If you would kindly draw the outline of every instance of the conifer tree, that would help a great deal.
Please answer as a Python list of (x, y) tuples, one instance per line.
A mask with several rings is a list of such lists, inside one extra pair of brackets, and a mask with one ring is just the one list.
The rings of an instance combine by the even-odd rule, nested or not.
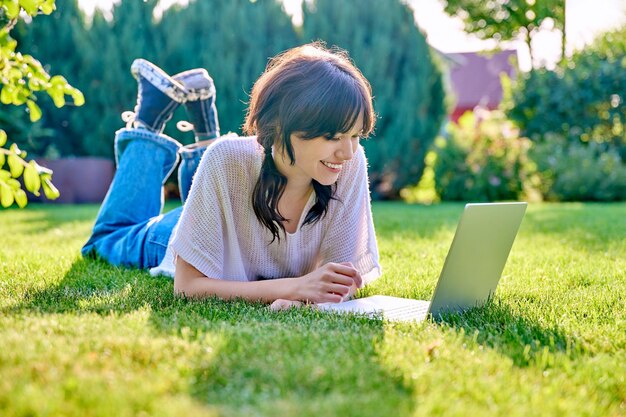
[[(297, 38), (289, 16), (284, 11), (280, 1), (274, 0), (239, 0), (212, 2), (198, 0), (191, 2), (188, 6), (169, 9), (163, 15), (160, 31), (163, 37), (161, 63), (168, 72), (174, 73), (195, 67), (205, 67), (213, 78), (217, 89), (217, 104), (222, 134), (229, 131), (238, 132), (243, 122), (248, 95), (254, 82), (263, 71), (270, 57), (297, 44)], [(180, 117), (185, 118), (182, 112)]]
[(91, 102), (86, 105), (90, 109), (88, 118), (84, 123), (88, 133), (84, 140), (87, 154), (113, 157), (113, 148), (114, 132), (122, 126), (121, 113), (134, 108), (137, 94), (137, 84), (130, 72), (130, 67), (134, 59), (141, 57), (158, 63), (160, 59), (158, 51), (158, 24), (154, 19), (154, 10), (158, 0), (135, 1), (124, 0), (113, 7), (111, 21), (107, 21), (100, 11), (95, 14), (87, 39), (89, 46), (82, 52), (84, 56), (89, 95)]
[[(112, 19), (106, 20), (102, 12), (97, 10), (88, 26), (76, 4), (76, 0), (68, 0), (68, 6), (57, 19), (38, 22), (38, 33), (49, 41), (40, 44), (38, 48), (52, 69), (72, 74), (72, 80), (85, 94), (87, 101), (83, 108), (71, 108), (45, 121), (45, 125), (54, 129), (54, 138), (50, 140), (63, 156), (84, 154), (112, 157), (114, 132), (123, 125), (119, 114), (134, 108), (137, 89), (136, 82), (129, 72), (133, 60), (140, 57), (150, 60), (171, 74), (197, 67), (205, 67), (214, 78), (218, 96), (218, 107), (222, 132), (238, 131), (242, 123), (249, 92), (253, 83), (263, 70), (269, 57), (296, 44), (296, 36), (289, 17), (284, 11), (280, 2), (275, 0), (260, 0), (253, 2), (246, 0), (211, 2), (202, 1), (192, 2), (187, 6), (174, 6), (164, 11), (161, 21), (155, 20), (153, 12), (158, 0), (137, 1), (122, 0), (112, 9)], [(164, 132), (186, 143), (193, 141), (193, 135), (177, 132), (175, 121), (187, 118), (181, 106)], [(26, 44), (33, 46), (37, 38), (33, 36)]]
[(435, 64), (429, 47), (424, 36), (415, 25), (412, 9), (398, 0), (381, 2), (377, 0), (317, 0), (303, 3), (303, 41), (322, 40), (329, 46), (335, 45), (348, 51), (356, 64), (372, 84), (378, 118), (375, 137), (363, 143), (368, 155), (373, 198), (396, 198), (401, 188), (419, 181), (423, 171), (425, 154), (439, 130), (444, 117), (444, 93), (440, 71)]

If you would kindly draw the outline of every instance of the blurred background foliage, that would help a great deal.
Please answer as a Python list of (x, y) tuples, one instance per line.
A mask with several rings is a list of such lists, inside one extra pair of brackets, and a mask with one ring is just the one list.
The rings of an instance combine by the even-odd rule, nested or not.
[[(38, 55), (52, 70), (71, 75), (71, 80), (87, 97), (85, 106), (45, 114), (42, 125), (47, 129), (28, 132), (21, 146), (39, 155), (86, 155), (112, 157), (113, 132), (121, 126), (120, 113), (134, 107), (137, 84), (128, 71), (134, 58), (143, 57), (154, 62), (170, 74), (196, 67), (206, 67), (216, 82), (218, 108), (222, 132), (240, 132), (251, 87), (266, 66), (269, 57), (296, 45), (320, 39), (348, 50), (356, 64), (373, 85), (377, 111), (380, 116), (374, 137), (365, 144), (370, 160), (372, 192), (383, 198), (397, 198), (400, 189), (419, 181), (424, 167), (424, 155), (438, 132), (446, 114), (441, 72), (434, 54), (414, 22), (412, 10), (400, 1), (382, 2), (376, 0), (342, 1), (319, 0), (305, 5), (303, 26), (296, 28), (280, 2), (272, 0), (193, 1), (187, 6), (176, 6), (166, 9), (158, 21), (153, 16), (157, 0), (142, 1), (125, 0), (116, 5), (109, 21), (98, 11), (89, 23), (75, 0), (65, 0), (60, 13), (37, 17), (32, 25), (24, 24), (16, 29), (23, 50)], [(164, 132), (186, 143), (193, 141), (191, 133), (182, 134), (175, 129), (175, 122), (184, 116), (184, 111), (179, 110)], [(53, 103), (41, 103), (45, 108)]]
[[(36, 124), (24, 124), (18, 110), (0, 107), (0, 121), (21, 147), (38, 156), (102, 156), (112, 158), (113, 131), (123, 126), (119, 114), (134, 107), (137, 86), (128, 69), (137, 56), (149, 59), (171, 74), (195, 67), (206, 67), (216, 82), (221, 131), (240, 133), (249, 91), (267, 63), (268, 58), (292, 46), (320, 39), (347, 50), (373, 86), (378, 122), (374, 136), (364, 143), (369, 161), (373, 198), (404, 198), (410, 201), (531, 199), (612, 201), (626, 199), (626, 135), (623, 127), (626, 120), (626, 29), (606, 33), (590, 46), (561, 61), (554, 70), (537, 68), (512, 80), (504, 79), (505, 99), (500, 110), (492, 113), (482, 111), (455, 124), (447, 123), (446, 90), (442, 81), (446, 68), (414, 22), (413, 10), (400, 0), (318, 0), (303, 2), (303, 25), (295, 27), (279, 1), (271, 0), (191, 1), (188, 6), (168, 7), (158, 20), (153, 15), (158, 0), (122, 0), (107, 18), (99, 10), (88, 19), (73, 0), (66, 0), (56, 6), (61, 9), (48, 16), (36, 16), (31, 23), (19, 23), (13, 32), (23, 51), (34, 55), (46, 63), (46, 70), (64, 74), (86, 96), (85, 106), (54, 109), (52, 100), (41, 100), (43, 119)], [(502, 39), (526, 29), (531, 37), (535, 22), (507, 29), (506, 20), (478, 25), (473, 32), (488, 34), (489, 25), (496, 25)], [(186, 116), (180, 108), (165, 131), (185, 143), (194, 141), (191, 133), (178, 133), (174, 123)], [(534, 19), (553, 18), (558, 29), (563, 10), (533, 9)], [(450, 2), (449, 13), (454, 14), (474, 1)], [(472, 14), (464, 13), (467, 30), (471, 25)]]
[(528, 169), (528, 151), (530, 144), (528, 140), (519, 136), (517, 129), (507, 120), (501, 112), (476, 111), (475, 113), (467, 112), (455, 123), (448, 125), (448, 139), (437, 141), (433, 151), (436, 155), (432, 162), (436, 180), (435, 189), (442, 200), (494, 201), (528, 199), (530, 190), (525, 189), (525, 185), (529, 183), (531, 173)]
[(626, 106), (624, 102), (626, 89), (626, 28), (606, 33), (589, 46), (561, 63), (552, 71), (541, 69), (522, 74), (513, 85), (508, 98), (504, 104), (508, 115), (521, 129), (521, 134), (529, 137), (536, 142), (541, 142), (546, 135), (557, 135), (565, 137), (569, 143), (592, 142), (605, 144), (607, 149), (614, 148), (626, 159), (626, 137), (624, 129), (626, 122)]
[(539, 69), (519, 76), (505, 91), (504, 109), (507, 115), (520, 129), (520, 135), (528, 138), (533, 142), (529, 155), (540, 179), (539, 190), (544, 199), (556, 201), (591, 200), (596, 201), (626, 200), (626, 76), (626, 27), (604, 34), (588, 47), (561, 61), (554, 71)]
[(359, 67), (371, 83), (375, 98), (375, 108), (379, 117), (374, 138), (363, 143), (368, 156), (371, 186), (373, 198), (396, 198), (401, 189), (419, 181), (423, 171), (425, 155), (441, 127), (446, 111), (444, 104), (445, 95), (441, 69), (423, 34), (414, 23), (413, 9), (399, 1), (383, 2), (376, 0), (344, 1), (327, 0), (305, 3), (303, 18), (303, 29), (304, 39), (323, 39), (330, 45), (337, 45), (348, 50)]
[(402, 190), (402, 197), (409, 201), (427, 203), (443, 200), (476, 201), (490, 201), (508, 199), (563, 201), (626, 201), (626, 76), (626, 27), (603, 34), (583, 50), (561, 60), (554, 70), (536, 68), (527, 73), (518, 73), (515, 81), (503, 76), (504, 99), (500, 110), (493, 112), (477, 109), (474, 116), (461, 117), (458, 124), (450, 123), (427, 157), (427, 164), (423, 178), (418, 185)]

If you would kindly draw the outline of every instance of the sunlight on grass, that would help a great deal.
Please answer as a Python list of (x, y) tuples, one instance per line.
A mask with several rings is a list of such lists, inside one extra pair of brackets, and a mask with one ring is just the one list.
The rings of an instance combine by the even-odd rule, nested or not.
[[(79, 249), (88, 236), (98, 209), (94, 206), (32, 206), (25, 210), (0, 210), (0, 228), (4, 236), (0, 259), (0, 406), (3, 416), (59, 415), (78, 416), (190, 415), (381, 416), (387, 415), (614, 416), (626, 414), (626, 252), (625, 204), (547, 204), (529, 206), (492, 305), (434, 323), (392, 323), (302, 309), (276, 313), (261, 304), (211, 299), (200, 302), (175, 298), (170, 279), (151, 277), (143, 271), (114, 267), (100, 261), (82, 259)], [(384, 276), (358, 295), (383, 294), (430, 299), (463, 207), (454, 203), (427, 207), (392, 203), (377, 203), (374, 210)]]
[(50, 314), (12, 317), (9, 323), (6, 318), (0, 320), (0, 331), (2, 335), (2, 379), (0, 383), (0, 405), (3, 410), (10, 410), (9, 415), (84, 415), (88, 409), (90, 415), (135, 415), (140, 412), (156, 415), (169, 415), (173, 413), (204, 415), (214, 415), (203, 405), (183, 394), (188, 388), (187, 374), (201, 361), (208, 362), (212, 361), (222, 342), (218, 336), (208, 335), (200, 342), (181, 337), (161, 336), (154, 333), (148, 323), (150, 315), (149, 309), (141, 309), (127, 315), (112, 314), (105, 317), (95, 314)]

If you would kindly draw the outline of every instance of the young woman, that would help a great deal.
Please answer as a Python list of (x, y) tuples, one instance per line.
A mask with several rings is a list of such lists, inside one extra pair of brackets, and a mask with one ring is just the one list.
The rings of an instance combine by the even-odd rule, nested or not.
[[(271, 60), (266, 70), (253, 87), (244, 130), (251, 137), (219, 136), (213, 82), (204, 70), (192, 70), (171, 77), (147, 61), (136, 60), (131, 70), (139, 82), (138, 103), (134, 111), (133, 126), (117, 131), (115, 144), (117, 172), (97, 219), (93, 234), (83, 249), (83, 254), (95, 254), (114, 264), (151, 268), (153, 273), (174, 273), (174, 289), (177, 294), (193, 297), (243, 298), (271, 303), (273, 308), (282, 308), (302, 303), (339, 302), (351, 296), (357, 288), (377, 278), (381, 274), (370, 204), (366, 160), (359, 141), (373, 130), (375, 120), (369, 83), (343, 52), (328, 50), (317, 42), (289, 50)], [(161, 133), (172, 111), (183, 102), (199, 142), (187, 148)], [(162, 186), (180, 158), (179, 177), (183, 207), (162, 215)]]

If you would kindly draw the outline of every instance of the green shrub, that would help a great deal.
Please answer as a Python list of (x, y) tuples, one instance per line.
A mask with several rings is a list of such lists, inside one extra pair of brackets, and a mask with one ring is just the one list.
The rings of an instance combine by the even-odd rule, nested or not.
[(439, 137), (426, 158), (425, 174), (417, 186), (403, 189), (401, 195), (406, 201), (431, 204), (440, 200), (457, 201), (534, 200), (565, 201), (626, 201), (626, 166), (616, 149), (607, 143), (590, 143), (572, 142), (560, 135), (548, 134), (533, 141), (519, 136), (517, 130), (498, 112), (486, 113), (480, 121), (469, 111), (460, 119), (458, 124), (449, 124), (447, 137)]
[(515, 122), (521, 130), (521, 134), (536, 141), (548, 134), (560, 135), (572, 143), (585, 142), (595, 142), (608, 144), (619, 152), (622, 160), (626, 161), (626, 78), (623, 74), (626, 70), (626, 27), (615, 31), (607, 33), (598, 39), (590, 46), (560, 64), (555, 71), (537, 70), (521, 75), (513, 85), (512, 90), (506, 91), (505, 105), (508, 117)]
[(540, 180), (539, 187), (544, 199), (554, 201), (617, 201), (626, 199), (626, 166), (615, 149), (607, 149), (606, 145), (595, 143), (584, 144), (578, 143), (568, 143), (565, 138), (547, 135), (541, 142), (534, 144), (529, 152), (529, 156), (536, 165), (536, 174)]
[(435, 189), (442, 200), (484, 201), (515, 200), (525, 197), (525, 182), (528, 178), (527, 153), (530, 143), (527, 138), (520, 138), (510, 122), (506, 121), (500, 112), (485, 112), (481, 120), (477, 120), (473, 113), (467, 112), (459, 120), (458, 124), (451, 123), (448, 128), (448, 137), (438, 139), (435, 143), (436, 158), (433, 165), (435, 177)]
[[(416, 186), (403, 188), (400, 192), (400, 196), (406, 203), (417, 203), (429, 205), (440, 202), (442, 200), (436, 190), (435, 183), (435, 175), (433, 167), (437, 158), (437, 154), (432, 149), (427, 152), (425, 159), (425, 167), (422, 177)], [(444, 140), (443, 138), (439, 138), (434, 141), (440, 140)]]

